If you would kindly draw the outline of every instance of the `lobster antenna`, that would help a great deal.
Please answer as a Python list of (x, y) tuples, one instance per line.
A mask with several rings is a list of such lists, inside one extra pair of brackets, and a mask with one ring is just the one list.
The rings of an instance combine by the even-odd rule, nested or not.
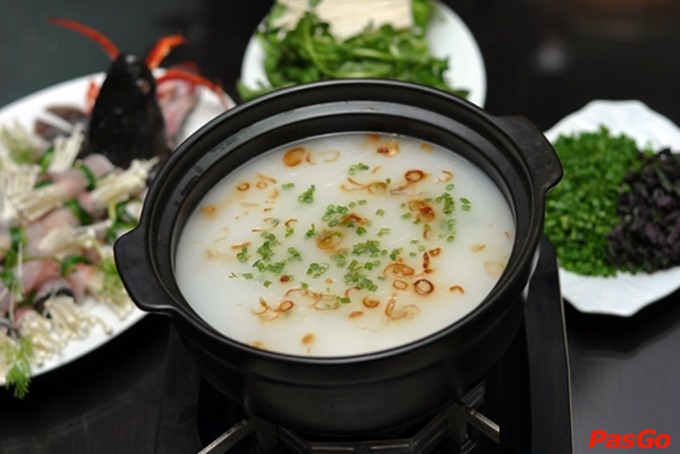
[(170, 68), (166, 72), (156, 79), (156, 83), (159, 84), (169, 80), (178, 79), (204, 86), (218, 95), (222, 103), (225, 107), (229, 107), (229, 103), (228, 99), (225, 95), (223, 88), (218, 84), (216, 84), (197, 74), (180, 69)]
[(145, 61), (146, 65), (151, 69), (157, 68), (161, 62), (169, 53), (173, 48), (185, 43), (185, 38), (180, 35), (169, 35), (160, 39), (149, 53)]
[(49, 21), (55, 24), (72, 30), (80, 33), (91, 39), (97, 43), (102, 47), (109, 57), (112, 60), (116, 59), (120, 53), (117, 47), (106, 37), (99, 32), (80, 23), (66, 19), (56, 18), (52, 17)]

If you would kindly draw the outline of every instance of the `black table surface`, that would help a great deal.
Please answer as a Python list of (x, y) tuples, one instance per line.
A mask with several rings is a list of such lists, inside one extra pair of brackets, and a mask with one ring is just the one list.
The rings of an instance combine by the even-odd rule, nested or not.
[[(496, 115), (524, 114), (542, 130), (594, 99), (639, 99), (677, 124), (680, 120), (680, 3), (673, 0), (642, 1), (567, 0), (454, 0), (447, 2), (472, 30), (484, 57), (488, 82), (485, 108)], [(220, 80), (232, 98), (244, 49), (254, 28), (270, 6), (270, 1), (166, 0), (87, 2), (79, 0), (3, 0), (0, 18), (0, 106), (63, 80), (105, 70), (108, 63), (101, 50), (86, 39), (48, 24), (48, 17), (57, 16), (81, 21), (106, 33), (123, 51), (143, 56), (160, 36), (180, 32), (188, 38), (187, 44), (173, 52), (167, 62), (195, 61), (207, 77)], [(165, 376), (169, 368), (167, 350), (173, 334), (167, 319), (149, 316), (98, 350), (70, 364), (33, 380), (28, 397), (19, 402), (4, 390), (0, 390), (0, 453), (62, 453), (66, 452), (145, 453), (155, 452), (159, 409), (163, 406)], [(626, 318), (580, 313), (565, 302), (572, 385), (574, 452), (605, 452), (605, 448), (588, 449), (588, 442), (594, 429), (620, 434), (652, 430), (670, 435), (672, 453), (680, 443), (680, 292), (676, 292)], [(177, 415), (189, 422), (195, 415)], [(181, 446), (193, 446), (191, 439)]]

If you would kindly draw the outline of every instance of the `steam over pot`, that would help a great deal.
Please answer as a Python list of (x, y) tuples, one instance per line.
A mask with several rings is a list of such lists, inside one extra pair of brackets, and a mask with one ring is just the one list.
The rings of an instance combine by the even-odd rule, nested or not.
[[(123, 282), (137, 305), (145, 311), (169, 315), (202, 374), (217, 389), (244, 407), (246, 413), (307, 433), (336, 436), (370, 434), (432, 416), (476, 384), (500, 358), (516, 332), (523, 316), (524, 296), (538, 253), (538, 244), (543, 228), (545, 193), (561, 177), (561, 169), (554, 151), (540, 132), (524, 118), (494, 116), (460, 98), (429, 88), (400, 82), (347, 80), (315, 83), (278, 91), (237, 107), (216, 118), (180, 145), (160, 170), (149, 189), (139, 226), (116, 242), (115, 254)], [(459, 153), (480, 167), (500, 188), (512, 210), (516, 225), (516, 237), (511, 258), (498, 283), (477, 309), (459, 321), (423, 339), (385, 351), (349, 357), (315, 358), (279, 354), (256, 349), (223, 336), (197, 315), (180, 293), (174, 275), (174, 253), (183, 225), (204, 194), (226, 174), (258, 154), (298, 139), (341, 131), (379, 131), (416, 137)]]

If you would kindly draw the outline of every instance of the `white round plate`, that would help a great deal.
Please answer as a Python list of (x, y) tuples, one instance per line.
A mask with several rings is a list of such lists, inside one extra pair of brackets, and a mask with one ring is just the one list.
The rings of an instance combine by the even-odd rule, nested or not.
[[(646, 306), (668, 295), (680, 287), (680, 266), (648, 274), (643, 273), (633, 274), (620, 272), (615, 277), (605, 277), (581, 275), (559, 268), (561, 290), (564, 298), (581, 312), (621, 316), (631, 316)], [(655, 151), (668, 146), (676, 152), (680, 147), (680, 130), (672, 121), (653, 111), (640, 101), (634, 100), (616, 101), (596, 100), (589, 103), (580, 110), (563, 119), (544, 134), (553, 144), (558, 136), (590, 131), (597, 131), (600, 125), (606, 126), (613, 135), (624, 134), (634, 139), (640, 147), (649, 147)]]
[[(486, 95), (486, 74), (481, 51), (471, 32), (462, 20), (447, 6), (435, 0), (426, 37), (433, 56), (448, 59), (449, 66), (444, 78), (451, 87), (469, 90), (468, 100), (480, 107), (484, 106)], [(258, 81), (268, 87), (266, 75), (263, 68), (264, 50), (254, 35), (247, 45), (242, 64), (241, 80), (247, 87), (258, 87)]]
[[(99, 73), (78, 78), (55, 85), (27, 96), (0, 109), (0, 127), (18, 123), (28, 131), (32, 131), (34, 120), (45, 115), (45, 108), (52, 105), (71, 105), (82, 108), (85, 104), (87, 89), (91, 81), (101, 82), (105, 74)], [(95, 316), (111, 329), (110, 333), (105, 333), (100, 326), (94, 326), (88, 336), (81, 340), (73, 340), (55, 356), (40, 365), (33, 365), (32, 376), (37, 376), (67, 364), (96, 349), (122, 333), (143, 318), (145, 313), (136, 308), (122, 320), (104, 305), (91, 298), (83, 302), (82, 307), (90, 314)], [(225, 110), (225, 106), (216, 94), (200, 87), (201, 95), (199, 103), (187, 119), (180, 138), (185, 138), (214, 117)], [(0, 387), (5, 384), (5, 376), (0, 374)], [(228, 98), (225, 103), (230, 107), (235, 104)]]

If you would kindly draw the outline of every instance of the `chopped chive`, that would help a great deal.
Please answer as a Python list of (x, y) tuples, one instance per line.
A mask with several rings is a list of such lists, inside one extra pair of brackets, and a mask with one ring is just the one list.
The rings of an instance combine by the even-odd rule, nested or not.
[(378, 231), (377, 235), (378, 237), (382, 237), (389, 234), (391, 230), (392, 229), (386, 228), (382, 228)]
[(335, 262), (337, 267), (341, 268), (345, 267), (345, 266), (347, 262), (347, 258), (345, 254), (341, 253), (337, 254), (331, 255), (331, 259)]
[(250, 259), (250, 255), (248, 253), (248, 248), (244, 246), (244, 248), (243, 246), (238, 254), (237, 252), (237, 258), (239, 262), (246, 262)]
[(357, 173), (361, 171), (369, 170), (369, 166), (361, 162), (356, 164), (351, 165), (348, 171), (349, 176), (353, 176)]
[(87, 182), (86, 190), (91, 191), (95, 189), (97, 185), (97, 180), (95, 175), (89, 167), (80, 161), (75, 164), (75, 167), (81, 171), (85, 177)]
[(329, 265), (325, 263), (311, 263), (307, 270), (306, 274), (315, 278), (319, 278), (321, 276), (329, 269)]
[(312, 224), (308, 231), (305, 233), (305, 237), (309, 238), (315, 236), (316, 234), (315, 226), (316, 225)]
[(298, 195), (298, 200), (301, 204), (302, 203), (310, 204), (314, 202), (314, 194), (316, 189), (315, 185), (311, 185), (310, 187), (299, 196)]

